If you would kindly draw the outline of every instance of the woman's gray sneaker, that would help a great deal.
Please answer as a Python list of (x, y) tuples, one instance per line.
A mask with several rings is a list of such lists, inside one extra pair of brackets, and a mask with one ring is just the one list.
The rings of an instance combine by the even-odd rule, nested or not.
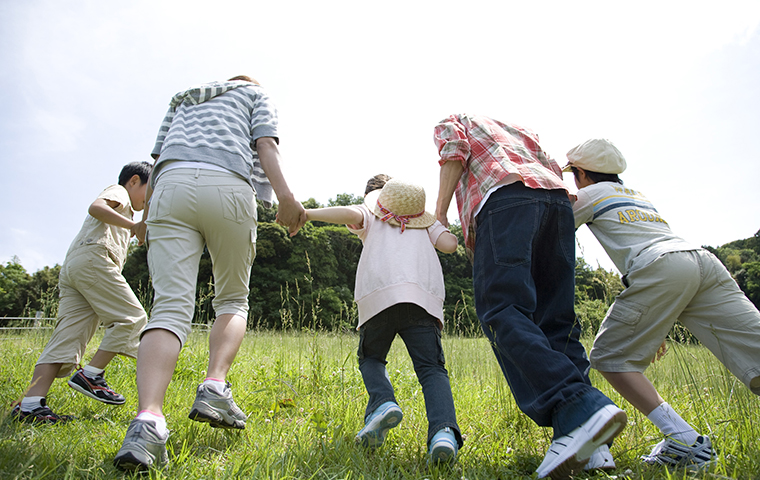
[(168, 458), (165, 445), (169, 435), (161, 436), (157, 430), (155, 422), (144, 420), (133, 419), (129, 426), (123, 443), (113, 462), (115, 466), (123, 470), (146, 470), (151, 467), (158, 467), (168, 463)]
[(211, 427), (218, 428), (244, 429), (247, 419), (247, 417), (235, 403), (232, 396), (229, 383), (226, 383), (224, 391), (221, 395), (211, 388), (203, 384), (199, 385), (197, 390), (196, 397), (189, 415), (190, 419), (201, 422), (209, 423)]

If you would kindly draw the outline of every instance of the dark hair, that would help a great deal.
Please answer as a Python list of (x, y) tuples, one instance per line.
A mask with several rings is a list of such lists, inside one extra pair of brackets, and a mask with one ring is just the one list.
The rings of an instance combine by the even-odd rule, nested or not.
[[(613, 174), (594, 172), (583, 169), (589, 179), (595, 183), (606, 182), (612, 182), (616, 183), (623, 184), (623, 181), (619, 178), (618, 174)], [(578, 178), (578, 171), (577, 167), (572, 166), (571, 169), (573, 174), (576, 179)]]
[(141, 181), (141, 185), (147, 182), (153, 167), (149, 162), (133, 162), (124, 166), (120, 173), (118, 182), (120, 186), (125, 186), (134, 175), (138, 175)]
[(365, 190), (365, 195), (375, 190), (382, 189), (387, 181), (391, 180), (391, 177), (385, 174), (379, 174), (372, 177), (367, 183)]
[(251, 78), (251, 77), (243, 75), (239, 75), (229, 79), (228, 81), (242, 80), (247, 82), (257, 84), (255, 85), (260, 85), (260, 83), (256, 80)]

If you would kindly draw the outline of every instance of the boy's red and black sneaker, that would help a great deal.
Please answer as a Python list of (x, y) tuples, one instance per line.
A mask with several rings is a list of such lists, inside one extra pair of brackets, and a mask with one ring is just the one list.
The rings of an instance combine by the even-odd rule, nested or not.
[(78, 369), (68, 381), (68, 385), (79, 392), (94, 399), (107, 404), (116, 405), (121, 405), (125, 403), (125, 398), (111, 389), (107, 384), (104, 378), (104, 373), (94, 378), (90, 378), (85, 375), (83, 369)]
[(40, 402), (40, 407), (38, 407), (29, 412), (22, 411), (19, 404), (14, 407), (11, 413), (11, 418), (17, 421), (21, 422), (37, 424), (48, 424), (65, 423), (75, 418), (69, 415), (57, 415), (46, 405), (46, 401), (43, 397)]

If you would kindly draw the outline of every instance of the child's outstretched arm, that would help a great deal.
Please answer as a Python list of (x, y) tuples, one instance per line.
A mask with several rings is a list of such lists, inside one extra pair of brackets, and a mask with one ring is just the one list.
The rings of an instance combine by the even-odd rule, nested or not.
[(435, 244), (435, 248), (444, 253), (451, 253), (455, 252), (457, 248), (458, 240), (456, 236), (448, 231), (444, 231), (438, 238)]
[(104, 223), (118, 226), (130, 230), (133, 226), (135, 222), (121, 215), (115, 211), (115, 208), (120, 205), (119, 202), (102, 198), (98, 198), (89, 207), (88, 212), (91, 216)]
[(343, 206), (329, 207), (314, 209), (306, 209), (307, 220), (312, 221), (320, 221), (330, 223), (351, 225), (359, 228), (363, 228), (363, 216), (359, 210), (355, 208)]

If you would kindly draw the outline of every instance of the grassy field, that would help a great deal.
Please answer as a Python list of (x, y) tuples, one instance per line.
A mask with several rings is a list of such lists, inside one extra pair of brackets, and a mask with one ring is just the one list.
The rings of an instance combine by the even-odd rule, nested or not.
[[(398, 338), (390, 355), (388, 370), (405, 417), (402, 424), (390, 433), (384, 446), (371, 454), (355, 446), (352, 438), (361, 426), (367, 398), (355, 360), (357, 335), (321, 333), (248, 333), (229, 377), (237, 404), (250, 416), (244, 432), (219, 431), (186, 418), (198, 384), (203, 378), (207, 360), (207, 334), (195, 331), (182, 352), (164, 405), (171, 434), (167, 445), (171, 462), (163, 471), (152, 470), (141, 478), (396, 479), (503, 479), (532, 478), (551, 440), (551, 431), (537, 427), (517, 409), (488, 344), (483, 338), (443, 338), (460, 427), (467, 438), (454, 467), (427, 468), (426, 461), (426, 419), (422, 393), (402, 342)], [(72, 391), (62, 379), (55, 382), (47, 401), (57, 413), (76, 415), (77, 421), (65, 425), (33, 426), (12, 422), (8, 417), (12, 403), (23, 395), (35, 363), (49, 336), (49, 332), (0, 334), (0, 479), (131, 478), (112, 466), (112, 460), (122, 441), (129, 422), (136, 412), (135, 362), (117, 357), (107, 371), (109, 384), (128, 399), (124, 406), (106, 406)], [(702, 347), (676, 345), (647, 372), (665, 399), (698, 430), (711, 436), (719, 451), (720, 464), (712, 470), (695, 474), (643, 466), (637, 458), (661, 438), (653, 425), (623, 400), (593, 371), (592, 381), (629, 414), (629, 425), (611, 448), (619, 468), (608, 476), (601, 474), (589, 478), (760, 478), (760, 412), (757, 399)]]

